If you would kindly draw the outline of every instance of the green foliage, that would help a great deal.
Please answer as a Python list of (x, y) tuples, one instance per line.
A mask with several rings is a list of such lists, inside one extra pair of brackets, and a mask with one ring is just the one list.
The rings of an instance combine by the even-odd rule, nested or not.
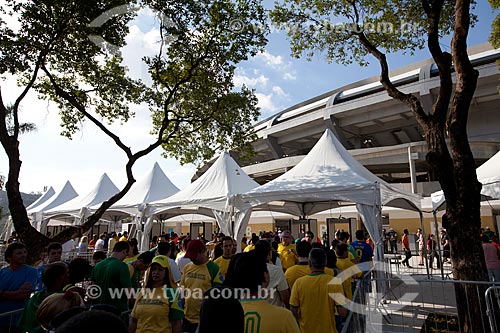
[[(266, 14), (258, 1), (208, 1), (162, 2), (155, 1), (154, 6), (173, 21), (172, 27), (165, 27), (164, 35), (175, 36), (175, 40), (169, 46), (165, 53), (146, 59), (154, 84), (158, 88), (148, 98), (152, 110), (155, 128), (153, 132), (156, 135), (162, 126), (166, 126), (163, 147), (166, 155), (177, 158), (181, 163), (211, 159), (215, 151), (228, 148), (246, 151), (253, 140), (251, 124), (257, 120), (258, 115), (257, 100), (252, 91), (245, 88), (238, 92), (234, 90), (232, 81), (236, 64), (256, 54), (266, 43), (263, 32), (255, 33), (250, 27), (255, 25), (264, 26)], [(241, 22), (242, 29), (233, 30), (232, 22)]]
[[(278, 1), (276, 8), (271, 11), (271, 18), (279, 27), (286, 30), (290, 39), (292, 55), (296, 57), (304, 56), (310, 60), (315, 53), (322, 53), (329, 62), (333, 61), (343, 64), (350, 64), (354, 62), (364, 65), (368, 64), (367, 56), (369, 51), (360, 44), (356, 36), (363, 32), (373, 45), (383, 52), (388, 53), (402, 51), (411, 55), (415, 50), (424, 48), (426, 44), (427, 30), (427, 19), (422, 6), (422, 1), (410, 0), (330, 0), (321, 1), (309, 0), (299, 1)], [(441, 16), (440, 36), (450, 33), (453, 27), (453, 21), (454, 1), (444, 0), (445, 4)]]
[[(12, 105), (7, 105), (6, 108), (6, 123), (8, 132), (12, 135), (15, 127), (13, 118), (14, 106)], [(20, 123), (19, 126), (19, 132), (22, 133), (26, 133), (34, 131), (37, 129), (35, 124), (33, 123)], [(2, 188), (2, 178), (0, 175), (0, 191)]]
[[(266, 15), (258, 0), (219, 1), (111, 0), (46, 0), (34, 2), (8, 0), (0, 4), (0, 74), (16, 74), (20, 86), (36, 89), (40, 97), (57, 103), (61, 119), (62, 135), (71, 138), (91, 116), (93, 121), (110, 124), (116, 121), (125, 122), (134, 116), (131, 105), (148, 105), (153, 121), (152, 131), (161, 141), (166, 154), (187, 162), (212, 157), (216, 149), (248, 148), (253, 137), (245, 134), (251, 130), (250, 123), (258, 118), (255, 95), (249, 90), (235, 91), (232, 81), (236, 64), (257, 53), (267, 42), (264, 36), (266, 29), (256, 32), (251, 29), (231, 30), (231, 22), (238, 19), (245, 27), (254, 25), (265, 26)], [(124, 45), (129, 23), (136, 15), (138, 7), (148, 7), (170, 20), (172, 24), (166, 24), (160, 19), (162, 38), (156, 57), (143, 57), (151, 75), (152, 86), (130, 78), (117, 50)], [(16, 20), (19, 25), (18, 30), (6, 23)], [(168, 39), (174, 35), (174, 42)]]
[[(495, 18), (492, 24), (492, 31), (489, 40), (492, 45), (496, 48), (500, 47), (500, 14), (495, 17)], [(490, 6), (491, 4), (492, 9), (496, 10), (500, 8), (500, 0), (489, 0)]]

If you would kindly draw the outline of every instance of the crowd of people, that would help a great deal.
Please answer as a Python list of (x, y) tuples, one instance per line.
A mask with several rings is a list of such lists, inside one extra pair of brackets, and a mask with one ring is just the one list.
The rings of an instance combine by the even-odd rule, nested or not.
[[(235, 313), (221, 331), (231, 332), (335, 332), (341, 328), (346, 312), (343, 302), (344, 297), (352, 298), (352, 278), (338, 279), (340, 272), (362, 261), (371, 261), (373, 248), (365, 242), (364, 232), (357, 233), (358, 241), (347, 245), (350, 236), (340, 232), (330, 246), (323, 246), (310, 230), (297, 239), (287, 230), (280, 232), (262, 232), (240, 242), (218, 232), (211, 241), (172, 234), (164, 234), (153, 237), (148, 251), (139, 253), (136, 239), (116, 233), (93, 235), (90, 241), (84, 236), (68, 250), (68, 244), (49, 243), (44, 262), (35, 268), (26, 264), (28, 249), (17, 239), (6, 248), (5, 259), (10, 265), (0, 271), (0, 313), (24, 309), (0, 318), (0, 331), (19, 332), (43, 332), (47, 330), (57, 331), (68, 322), (90, 311), (98, 313), (97, 317), (119, 316), (129, 332), (212, 332), (221, 325), (212, 316), (215, 304)], [(64, 255), (74, 250), (76, 257), (67, 262), (63, 261)], [(274, 320), (275, 316), (288, 319), (285, 324)], [(330, 295), (338, 293), (344, 296), (335, 301)], [(357, 271), (354, 278), (362, 278), (362, 271)], [(88, 259), (87, 252), (93, 252), (91, 263)], [(344, 252), (348, 245), (349, 251), (345, 261)], [(330, 283), (336, 276), (337, 283)]]
[[(84, 236), (74, 247), (75, 252), (94, 250), (91, 262), (85, 257), (76, 257), (68, 262), (63, 262), (64, 246), (59, 243), (49, 243), (44, 263), (34, 267), (26, 265), (28, 249), (18, 240), (10, 243), (5, 252), (5, 259), (9, 266), (0, 270), (0, 313), (21, 309), (9, 316), (0, 316), (0, 332), (62, 332), (81, 318), (99, 318), (111, 323), (118, 318), (119, 325), (112, 329), (125, 332), (306, 332), (340, 332), (347, 313), (345, 302), (353, 297), (353, 284), (357, 278), (370, 290), (370, 264), (373, 258), (373, 244), (364, 230), (358, 230), (352, 242), (349, 233), (338, 231), (330, 244), (323, 244), (310, 230), (297, 238), (287, 230), (276, 232), (264, 232), (238, 241), (221, 233), (215, 234), (210, 242), (201, 237), (179, 236), (175, 233), (158, 235), (152, 238), (149, 250), (139, 253), (137, 240), (126, 233), (119, 235), (115, 233), (95, 235), (90, 241)], [(500, 248), (493, 234), (486, 231), (481, 235), (489, 274), (492, 281), (500, 281)], [(417, 230), (418, 251), (434, 254), (438, 266), (450, 257), (449, 248), (442, 258), (435, 253), (436, 240), (429, 234), (425, 243), (421, 230)], [(402, 247), (409, 252), (408, 230), (404, 229)], [(450, 243), (443, 228), (440, 240)]]
[[(424, 260), (427, 259), (428, 266), (431, 270), (435, 268), (440, 269), (445, 264), (451, 264), (451, 245), (448, 233), (444, 227), (439, 229), (440, 236), (438, 240), (434, 234), (430, 233), (425, 237), (421, 228), (417, 228), (414, 239), (416, 246), (415, 246), (418, 256), (418, 266), (425, 266)], [(500, 242), (496, 234), (488, 226), (481, 229), (481, 233), (479, 236), (482, 242), (486, 265), (490, 282), (500, 282)], [(413, 254), (409, 243), (413, 241), (408, 229), (404, 229), (401, 239), (401, 245), (404, 258), (401, 262), (403, 266), (411, 268), (410, 259)], [(391, 228), (387, 231), (383, 229), (382, 239), (384, 243), (384, 253), (398, 253), (397, 246), (397, 233)]]

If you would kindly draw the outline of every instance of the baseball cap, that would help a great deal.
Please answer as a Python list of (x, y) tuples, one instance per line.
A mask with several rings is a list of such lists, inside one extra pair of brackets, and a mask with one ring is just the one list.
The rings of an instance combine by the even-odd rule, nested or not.
[(163, 267), (164, 268), (170, 268), (170, 267), (167, 256), (160, 255), (159, 256), (155, 256), (151, 262), (151, 265), (156, 263)]
[(205, 251), (205, 245), (201, 240), (195, 239), (197, 240), (191, 240), (188, 244), (185, 255), (184, 256), (185, 258), (194, 259), (198, 256), (199, 253)]

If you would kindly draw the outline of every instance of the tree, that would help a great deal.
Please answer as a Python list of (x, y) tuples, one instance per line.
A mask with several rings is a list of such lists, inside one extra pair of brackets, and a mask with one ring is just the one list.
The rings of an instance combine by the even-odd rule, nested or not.
[[(493, 23), (492, 24), (492, 31), (490, 37), (490, 43), (496, 48), (500, 47), (500, 14), (498, 15), (497, 15)], [(491, 4), (492, 9), (496, 10), (500, 8), (500, 1), (498, 0), (489, 0), (490, 6)]]
[[(265, 31), (255, 32), (245, 29), (231, 30), (231, 20), (236, 18), (246, 26), (265, 24), (263, 7), (255, 0), (223, 1), (163, 1), (91, 0), (87, 1), (65, 0), (29, 2), (9, 0), (0, 5), (0, 73), (15, 75), (23, 90), (13, 104), (13, 131), (9, 131), (6, 119), (7, 108), (0, 93), (0, 140), (9, 160), (9, 171), (6, 184), (10, 212), (16, 229), (29, 248), (31, 262), (39, 259), (49, 239), (35, 230), (30, 224), (19, 190), (19, 174), (21, 167), (18, 145), (20, 128), (18, 117), (20, 107), (28, 92), (33, 91), (57, 104), (62, 124), (62, 134), (70, 138), (79, 129), (82, 122), (89, 121), (98, 127), (129, 158), (125, 166), (127, 182), (120, 192), (108, 200), (80, 226), (71, 226), (49, 240), (62, 242), (88, 231), (109, 207), (125, 195), (135, 181), (131, 168), (139, 158), (162, 146), (166, 155), (179, 158), (182, 163), (212, 157), (215, 151), (224, 148), (247, 149), (253, 137), (245, 135), (258, 116), (257, 100), (252, 91), (243, 87), (240, 92), (235, 90), (232, 83), (235, 65), (258, 52), (266, 44)], [(129, 77), (118, 51), (125, 43), (129, 22), (135, 17), (138, 6), (159, 13), (160, 37), (157, 55), (142, 57), (153, 82), (149, 85)], [(144, 149), (134, 152), (106, 125), (115, 121), (125, 122), (133, 115), (129, 105), (144, 104), (151, 114), (153, 141)], [(6, 18), (17, 21), (20, 26), (17, 30), (7, 25)]]
[[(380, 64), (380, 81), (389, 96), (402, 102), (411, 110), (425, 134), (428, 152), (426, 158), (431, 170), (437, 175), (446, 199), (447, 228), (451, 239), (453, 270), (454, 277), (461, 280), (486, 281), (487, 277), (483, 251), (479, 240), (480, 228), (480, 195), (481, 185), (477, 180), (475, 163), (469, 144), (466, 130), (469, 108), (476, 86), (478, 73), (472, 66), (467, 55), (467, 39), (469, 28), (476, 18), (469, 12), (476, 2), (465, 0), (419, 0), (345, 0), (340, 1), (297, 1), (278, 4), (271, 14), (272, 20), (283, 28), (291, 27), (288, 31), (292, 54), (297, 57), (304, 56), (310, 59), (315, 53), (324, 52), (328, 61), (335, 61), (345, 64), (356, 62), (362, 65), (367, 65), (367, 56), (373, 56)], [(417, 95), (403, 93), (390, 80), (386, 53), (402, 50), (412, 54), (415, 50), (426, 46), (430, 52), (439, 70), (440, 86), (438, 95), (431, 108), (426, 108)], [(488, 322), (484, 312), (478, 311), (467, 311), (467, 309), (485, 309), (484, 294), (472, 287), (455, 283), (460, 324), (466, 333), (481, 330), (483, 322)], [(440, 38), (451, 33), (451, 53), (443, 51), (440, 44)], [(333, 20), (348, 20), (341, 24), (334, 24)], [(456, 82), (451, 81), (454, 69)]]

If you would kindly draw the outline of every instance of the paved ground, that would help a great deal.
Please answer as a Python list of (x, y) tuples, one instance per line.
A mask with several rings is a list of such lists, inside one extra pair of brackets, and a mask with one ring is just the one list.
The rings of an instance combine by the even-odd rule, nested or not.
[[(456, 332), (454, 322), (457, 323), (456, 316), (457, 312), (454, 287), (454, 283), (451, 279), (451, 264), (444, 264), (443, 273), (434, 266), (434, 270), (418, 264), (419, 257), (412, 257), (410, 264), (411, 268), (404, 267), (395, 260), (390, 260), (386, 258), (385, 270), (386, 274), (382, 283), (385, 287), (385, 292), (381, 294), (370, 293), (368, 304), (366, 308), (366, 316), (354, 316), (352, 325), (347, 332)], [(422, 329), (426, 318), (433, 313), (442, 318), (440, 330), (436, 325)]]

